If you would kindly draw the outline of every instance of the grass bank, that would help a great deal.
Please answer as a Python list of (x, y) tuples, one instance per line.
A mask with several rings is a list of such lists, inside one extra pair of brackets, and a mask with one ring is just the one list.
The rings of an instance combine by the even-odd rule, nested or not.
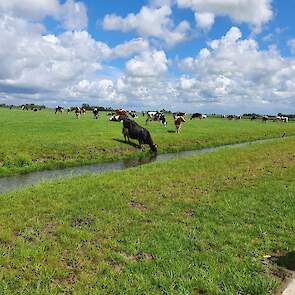
[[(83, 164), (111, 161), (143, 155), (143, 152), (135, 147), (122, 142), (121, 123), (109, 122), (105, 112), (98, 120), (93, 119), (92, 113), (88, 113), (78, 121), (73, 113), (56, 114), (51, 110), (44, 110), (40, 112), (29, 112), (18, 110), (12, 110), (0, 108), (0, 176), (5, 175), (30, 172), (35, 170), (52, 169)], [(171, 114), (168, 118), (168, 129), (155, 122), (151, 123), (147, 126), (159, 148), (159, 153), (171, 152), (181, 150), (199, 149), (204, 147), (241, 142), (250, 141), (263, 138), (280, 137), (285, 133), (289, 135), (295, 135), (295, 123), (283, 124), (272, 122), (264, 124), (260, 121), (252, 122), (250, 120), (230, 121), (224, 119), (192, 120), (187, 122), (183, 127), (182, 134), (175, 134), (173, 121)], [(140, 117), (137, 121), (145, 127), (144, 118)]]
[(280, 283), (280, 279), (273, 276), (275, 266), (263, 263), (263, 255), (294, 251), (295, 211), (295, 170), (294, 139), (284, 139), (277, 142), (255, 145), (240, 149), (221, 150), (216, 153), (152, 164), (124, 171), (80, 177), (42, 185), (18, 192), (0, 196), (0, 289), (2, 294), (56, 294), (64, 292), (70, 294), (223, 294), (229, 295), (244, 294), (266, 295), (273, 292)]

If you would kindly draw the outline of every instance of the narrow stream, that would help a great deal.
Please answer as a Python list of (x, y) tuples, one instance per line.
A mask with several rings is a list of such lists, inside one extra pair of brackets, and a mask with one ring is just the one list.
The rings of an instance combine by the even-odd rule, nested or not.
[(168, 160), (176, 158), (182, 158), (206, 153), (210, 153), (225, 148), (237, 148), (246, 146), (252, 144), (263, 143), (274, 140), (276, 139), (264, 139), (249, 142), (234, 144), (223, 145), (221, 146), (188, 151), (182, 151), (173, 153), (159, 154), (153, 154), (149, 153), (141, 157), (106, 163), (93, 164), (80, 166), (61, 169), (38, 171), (20, 175), (0, 177), (0, 193), (13, 191), (33, 185), (44, 182), (67, 177), (79, 176), (91, 173), (95, 173), (96, 174), (116, 170), (122, 170), (151, 163), (151, 162)]

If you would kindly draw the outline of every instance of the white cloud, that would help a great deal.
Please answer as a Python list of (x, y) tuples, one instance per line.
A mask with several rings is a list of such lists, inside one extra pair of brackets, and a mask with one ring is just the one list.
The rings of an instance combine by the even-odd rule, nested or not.
[(114, 48), (113, 49), (111, 53), (111, 57), (128, 57), (134, 54), (140, 53), (149, 49), (149, 42), (146, 40), (142, 38), (137, 38), (118, 45)]
[(67, 0), (64, 4), (60, 6), (60, 10), (57, 18), (61, 21), (62, 21), (63, 25), (66, 30), (82, 30), (86, 28), (88, 23), (87, 12), (86, 6), (81, 2), (76, 2), (72, 0)]
[(0, 0), (0, 12), (12, 14), (15, 16), (20, 17), (38, 20), (50, 15), (55, 15), (59, 12), (60, 6), (58, 0), (44, 0), (40, 1), (36, 0), (21, 0), (23, 1), (15, 0)]
[(73, 0), (68, 0), (62, 4), (57, 0), (21, 0), (23, 1), (15, 0), (0, 0), (0, 13), (24, 19), (31, 20), (41, 20), (47, 16), (51, 16), (52, 17), (63, 24), (63, 27), (67, 30), (81, 30), (86, 28), (88, 22), (86, 6), (81, 2), (76, 2)]
[(141, 9), (139, 13), (137, 14), (130, 13), (126, 18), (121, 17), (114, 14), (106, 15), (103, 21), (103, 25), (104, 29), (109, 30), (119, 30), (125, 32), (131, 31), (135, 31), (140, 36), (157, 38), (164, 41), (168, 46), (172, 46), (178, 43), (183, 41), (187, 38), (187, 34), (190, 28), (189, 22), (185, 21), (180, 22), (176, 27), (171, 19), (172, 9), (168, 6), (163, 6), (159, 8), (152, 8), (144, 6)]
[(159, 76), (163, 74), (167, 71), (168, 65), (168, 61), (167, 59), (164, 51), (157, 51), (153, 50), (155, 51), (146, 51), (130, 60), (126, 63), (126, 70), (129, 75), (136, 77), (155, 77)]
[(272, 17), (271, 0), (222, 0), (224, 1), (216, 0), (177, 0), (178, 7), (190, 8), (197, 12), (202, 13), (212, 13), (216, 15), (225, 15), (231, 17), (235, 21), (248, 23), (257, 26), (259, 26), (269, 21)]
[(252, 108), (253, 110), (262, 105), (273, 109), (281, 107), (285, 108), (290, 108), (294, 102), (295, 80), (295, 60), (290, 58), (283, 58), (274, 47), (264, 50), (259, 50), (257, 42), (252, 39), (242, 39), (242, 34), (238, 28), (233, 26), (225, 36), (220, 39), (210, 42), (209, 47), (201, 50), (196, 58), (189, 58), (183, 59), (180, 63), (180, 67), (184, 72), (191, 73), (181, 77), (179, 85), (182, 95), (190, 101), (210, 103), (212, 101), (224, 107), (226, 106), (234, 108)]
[(202, 13), (195, 13), (195, 17), (198, 27), (199, 27), (203, 29), (211, 29), (214, 23), (214, 14), (206, 12)]

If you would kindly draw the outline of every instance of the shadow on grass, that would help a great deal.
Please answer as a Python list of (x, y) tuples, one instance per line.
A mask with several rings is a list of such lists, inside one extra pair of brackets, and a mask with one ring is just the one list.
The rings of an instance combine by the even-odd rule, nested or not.
[(176, 133), (176, 131), (174, 130), (168, 130), (168, 133)]
[(139, 145), (133, 142), (129, 142), (121, 139), (115, 138), (113, 138), (113, 140), (121, 143), (130, 145), (136, 148), (140, 148)]
[(295, 251), (291, 251), (293, 252), (289, 252), (283, 255), (277, 256), (273, 256), (273, 258), (276, 264), (279, 266), (291, 271), (295, 271)]

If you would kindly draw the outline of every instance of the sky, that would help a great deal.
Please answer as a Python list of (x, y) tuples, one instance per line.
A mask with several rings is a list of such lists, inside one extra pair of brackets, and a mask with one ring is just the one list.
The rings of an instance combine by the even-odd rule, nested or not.
[(256, 112), (265, 114), (288, 113), (295, 113), (295, 1), (285, 0), (119, 0), (86, 0), (82, 1), (68, 0), (0, 0), (0, 103), (21, 105), (27, 103), (44, 104), (51, 107), (58, 105), (75, 106), (84, 103), (97, 106), (108, 106), (139, 110), (158, 110), (163, 108), (174, 111), (214, 113), (234, 113), (239, 114)]

